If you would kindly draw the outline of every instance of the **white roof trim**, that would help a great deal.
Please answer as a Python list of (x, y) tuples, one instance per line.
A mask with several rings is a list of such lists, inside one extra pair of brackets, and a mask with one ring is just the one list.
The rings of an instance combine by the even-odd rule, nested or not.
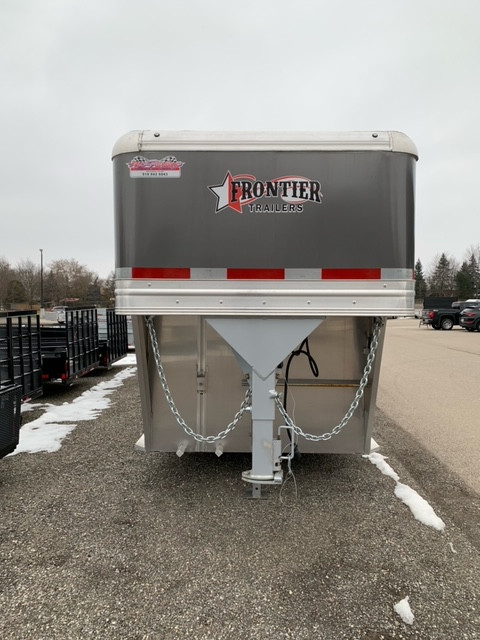
[(410, 154), (418, 158), (417, 148), (410, 138), (403, 133), (394, 131), (388, 132), (377, 131), (359, 132), (272, 132), (186, 131), (138, 130), (123, 135), (115, 144), (112, 153), (112, 157), (125, 153), (138, 153), (143, 151), (210, 150), (235, 151), (260, 150), (264, 151), (273, 150), (299, 151), (306, 150), (333, 151), (383, 150)]

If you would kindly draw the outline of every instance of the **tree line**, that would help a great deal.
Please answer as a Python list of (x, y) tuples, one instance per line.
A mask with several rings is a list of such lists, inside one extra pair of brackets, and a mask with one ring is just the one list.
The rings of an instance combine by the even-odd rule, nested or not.
[(0, 257), (0, 310), (6, 310), (60, 306), (112, 306), (114, 296), (114, 276), (113, 272), (105, 279), (100, 278), (97, 273), (80, 264), (75, 259), (63, 259), (52, 261), (46, 268), (42, 268), (30, 260), (22, 260), (12, 267), (5, 258)]
[(445, 252), (438, 257), (428, 272), (424, 274), (424, 269), (420, 259), (415, 262), (415, 296), (417, 300), (421, 300), (426, 296), (436, 296), (455, 297), (459, 300), (463, 300), (480, 297), (480, 245), (470, 248), (461, 264)]

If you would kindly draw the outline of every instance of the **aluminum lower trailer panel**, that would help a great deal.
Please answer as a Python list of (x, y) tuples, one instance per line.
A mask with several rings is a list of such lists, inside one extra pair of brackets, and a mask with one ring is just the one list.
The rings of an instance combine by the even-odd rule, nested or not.
[[(182, 418), (194, 432), (204, 437), (218, 434), (230, 423), (245, 397), (250, 382), (229, 345), (210, 325), (207, 319), (201, 316), (155, 316), (154, 325), (166, 378), (173, 400)], [(302, 354), (293, 358), (290, 364), (287, 397), (287, 410), (304, 432), (317, 436), (329, 431), (342, 420), (354, 397), (365, 366), (372, 333), (373, 321), (372, 317), (327, 317), (308, 338), (310, 352), (318, 368), (318, 378), (312, 374), (308, 358)], [(233, 431), (223, 440), (213, 443), (200, 442), (187, 435), (173, 414), (160, 380), (143, 316), (133, 316), (139, 370), (145, 446), (146, 451), (165, 451), (182, 453), (186, 451), (247, 452), (252, 450), (251, 414), (245, 413)], [(370, 448), (372, 421), (378, 382), (384, 329), (382, 328), (374, 362), (363, 397), (347, 426), (337, 435), (325, 441), (315, 442), (302, 438), (298, 440), (298, 451), (320, 453), (368, 453)], [(276, 391), (283, 395), (288, 357), (275, 369)], [(277, 410), (271, 437), (276, 437), (277, 430), (284, 422)], [(282, 447), (288, 444), (287, 435), (284, 431)]]

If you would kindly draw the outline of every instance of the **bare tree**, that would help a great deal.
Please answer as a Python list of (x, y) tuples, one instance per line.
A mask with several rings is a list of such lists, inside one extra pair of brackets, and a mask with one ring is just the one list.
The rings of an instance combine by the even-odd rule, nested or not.
[(5, 258), (1, 257), (0, 260), (0, 311), (6, 307), (9, 291), (10, 282), (14, 279), (14, 275), (9, 263)]
[(45, 281), (46, 298), (58, 304), (73, 302), (78, 302), (78, 304), (86, 304), (92, 302), (92, 293), (98, 289), (98, 275), (77, 262), (75, 259), (60, 259), (52, 262), (49, 266)]
[(20, 283), (23, 288), (25, 300), (31, 307), (39, 299), (40, 281), (40, 268), (30, 260), (21, 260), (15, 268), (15, 272), (16, 280)]
[(480, 243), (476, 243), (478, 244), (473, 244), (469, 246), (465, 253), (464, 258), (468, 263), (472, 257), (472, 255), (475, 259), (477, 264), (480, 264)]

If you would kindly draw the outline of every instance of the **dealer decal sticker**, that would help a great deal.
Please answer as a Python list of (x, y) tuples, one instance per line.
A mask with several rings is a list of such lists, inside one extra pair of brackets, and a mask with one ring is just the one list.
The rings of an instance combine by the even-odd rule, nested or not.
[(136, 156), (127, 164), (131, 178), (181, 178), (181, 168), (185, 163), (177, 160), (175, 156), (167, 156), (161, 159), (148, 159), (142, 156)]
[[(303, 212), (303, 203), (308, 202), (321, 204), (323, 196), (321, 192), (321, 186), (319, 182), (300, 176), (285, 176), (265, 181), (256, 180), (255, 176), (247, 174), (240, 174), (233, 176), (228, 170), (222, 183), (217, 185), (207, 186), (217, 198), (215, 213), (217, 213), (228, 208), (238, 213), (243, 213), (243, 207), (247, 206), (250, 213), (274, 213)], [(268, 202), (270, 198), (282, 199), (283, 204)], [(265, 200), (261, 203), (256, 201), (261, 199)]]

